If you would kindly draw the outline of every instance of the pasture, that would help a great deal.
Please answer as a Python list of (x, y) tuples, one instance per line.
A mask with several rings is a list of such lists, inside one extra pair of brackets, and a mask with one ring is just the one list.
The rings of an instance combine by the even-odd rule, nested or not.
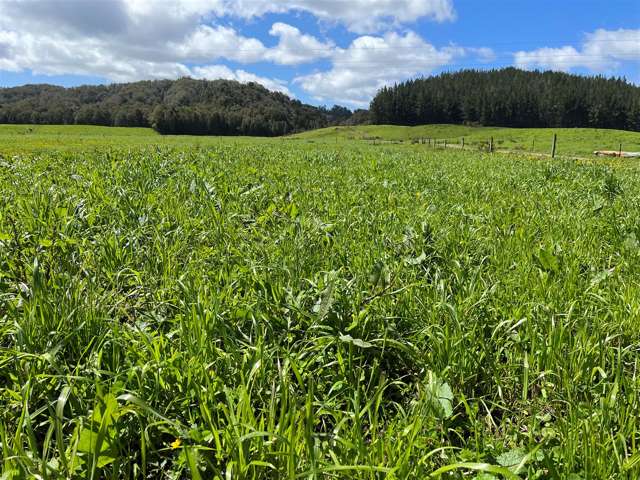
[[(595, 150), (618, 150), (620, 143), (626, 151), (640, 151), (640, 133), (617, 130), (582, 128), (516, 128), (494, 127), (477, 127), (457, 125), (427, 125), (414, 127), (390, 125), (371, 125), (369, 126), (333, 127), (301, 133), (290, 137), (301, 141), (334, 143), (347, 142), (393, 142), (410, 143), (417, 140), (436, 139), (440, 145), (446, 140), (451, 148), (460, 147), (463, 136), (465, 140), (465, 148), (476, 151), (487, 146), (489, 139), (493, 137), (495, 150), (529, 153), (549, 154), (554, 133), (558, 136), (557, 152), (558, 156), (591, 156)], [(424, 144), (415, 148), (427, 148)]]
[(591, 479), (640, 477), (640, 173), (635, 162), (555, 160), (349, 141), (308, 143), (303, 140), (160, 137), (147, 130), (45, 127), (27, 133), (24, 126), (0, 128), (0, 438), (3, 478), (422, 479), (426, 478)]

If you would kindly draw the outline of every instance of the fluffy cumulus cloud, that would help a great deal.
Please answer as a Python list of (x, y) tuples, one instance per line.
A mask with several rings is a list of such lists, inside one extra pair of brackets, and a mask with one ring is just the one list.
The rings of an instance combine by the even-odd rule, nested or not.
[(535, 68), (568, 71), (575, 68), (584, 68), (597, 72), (601, 72), (616, 69), (622, 62), (640, 62), (640, 30), (627, 29), (611, 30), (600, 29), (587, 35), (582, 45), (579, 49), (572, 46), (565, 46), (558, 48), (542, 48), (531, 51), (520, 51), (515, 54), (515, 63), (518, 67), (531, 69)]
[(307, 12), (322, 20), (333, 23), (338, 22), (343, 24), (353, 31), (359, 33), (367, 33), (406, 23), (410, 23), (422, 18), (427, 18), (440, 22), (449, 21), (455, 19), (455, 12), (452, 0), (281, 0), (277, 1), (267, 0), (225, 0), (222, 7), (226, 12), (245, 17), (253, 17), (262, 15), (266, 13), (280, 13), (294, 10)]
[[(318, 99), (327, 102), (341, 102), (354, 106), (364, 106), (381, 86), (417, 75), (425, 75), (461, 56), (474, 55), (480, 61), (491, 61), (493, 52), (487, 49), (466, 49), (459, 47), (436, 48), (404, 26), (421, 19), (443, 22), (456, 18), (452, 0), (87, 0), (0, 0), (0, 71), (29, 71), (41, 75), (88, 75), (118, 82), (187, 76), (210, 79), (222, 78), (259, 83), (270, 89), (291, 94), (288, 82), (251, 73), (250, 66), (259, 62), (285, 66), (300, 66), (323, 60), (331, 65), (327, 70), (298, 76), (294, 81), (299, 88)], [(304, 12), (313, 16), (321, 24), (340, 24), (356, 34), (349, 47), (339, 48), (331, 39), (319, 38), (284, 22), (273, 23), (269, 31), (271, 39), (246, 36), (240, 28), (251, 19), (287, 12)], [(225, 66), (224, 61), (241, 64), (241, 68)], [(312, 64), (306, 71), (314, 72)]]
[[(270, 33), (279, 39), (278, 45), (268, 50), (259, 39), (244, 37), (234, 29), (220, 24), (221, 18), (251, 18), (270, 13), (301, 11), (311, 13), (321, 20), (339, 22), (358, 31), (392, 26), (426, 17), (441, 21), (454, 18), (452, 0), (289, 0), (272, 1), (262, 0), (19, 0), (0, 0), (0, 51), (3, 68), (35, 69), (41, 73), (67, 73), (105, 75), (110, 79), (119, 80), (146, 77), (151, 73), (147, 67), (158, 63), (158, 71), (173, 71), (178, 73), (184, 70), (179, 64), (203, 62), (225, 59), (249, 64), (263, 59), (285, 65), (305, 63), (331, 55), (332, 43), (321, 41), (285, 23), (274, 23)], [(108, 64), (115, 64), (112, 74), (103, 67)]]
[(213, 58), (224, 58), (244, 63), (251, 63), (259, 61), (265, 56), (267, 49), (262, 42), (254, 38), (248, 38), (238, 34), (233, 28), (222, 26), (213, 27), (206, 25), (199, 25), (184, 38), (179, 41), (170, 42), (166, 45), (168, 52), (180, 60), (191, 61), (207, 61)]
[(334, 46), (332, 42), (323, 43), (314, 37), (303, 33), (298, 28), (282, 23), (275, 23), (270, 31), (271, 36), (279, 37), (279, 41), (277, 46), (269, 50), (264, 57), (281, 65), (290, 65), (308, 63), (321, 58), (330, 57)]
[[(426, 75), (436, 69), (444, 66), (469, 53), (465, 48), (452, 46), (439, 49), (428, 43), (413, 31), (403, 34), (390, 32), (380, 36), (359, 36), (347, 49), (336, 49), (332, 59), (332, 69), (298, 77), (295, 82), (320, 101), (333, 99), (352, 106), (364, 107), (382, 86), (418, 75)], [(484, 55), (488, 55), (491, 51), (483, 50)]]
[(243, 70), (224, 70), (214, 62), (221, 59), (247, 64), (264, 61), (285, 65), (305, 63), (327, 56), (333, 46), (284, 23), (274, 23), (270, 33), (279, 40), (274, 47), (268, 48), (258, 39), (244, 36), (235, 29), (217, 22), (221, 16), (235, 14), (230, 2), (214, 0), (114, 0), (104, 1), (82, 0), (0, 0), (0, 70), (20, 71), (26, 70), (45, 75), (68, 74), (99, 76), (114, 81), (129, 81), (153, 78), (170, 78), (203, 73), (190, 68), (190, 64), (211, 64), (206, 78), (219, 71), (226, 78), (234, 78), (243, 81), (255, 81), (279, 91), (287, 91), (279, 81), (253, 75)]

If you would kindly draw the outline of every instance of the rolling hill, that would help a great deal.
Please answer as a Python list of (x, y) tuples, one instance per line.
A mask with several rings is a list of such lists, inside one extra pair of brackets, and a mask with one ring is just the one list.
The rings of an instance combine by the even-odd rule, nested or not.
[(215, 135), (240, 135), (273, 136), (322, 127), (348, 119), (351, 113), (347, 108), (337, 106), (330, 110), (305, 104), (282, 93), (271, 91), (255, 83), (244, 84), (227, 80), (208, 81), (184, 78), (174, 81), (166, 80), (66, 88), (50, 85), (32, 85), (0, 89), (0, 124), (63, 124), (141, 127), (152, 127), (161, 133)]
[[(624, 150), (640, 151), (640, 133), (611, 129), (575, 128), (517, 128), (495, 127), (476, 127), (444, 124), (440, 125), (402, 126), (394, 125), (367, 125), (344, 127), (333, 127), (314, 130), (293, 135), (288, 138), (310, 142), (344, 142), (348, 141), (361, 142), (398, 142), (409, 143), (428, 139), (437, 140), (442, 144), (446, 139), (449, 146), (460, 145), (464, 136), (465, 148), (484, 148), (488, 143), (489, 139), (493, 137), (496, 149), (543, 153), (549, 152), (553, 135), (556, 134), (558, 139), (557, 150), (558, 155), (591, 155), (594, 150), (605, 149), (617, 150), (621, 143)], [(420, 148), (429, 146), (421, 144)]]

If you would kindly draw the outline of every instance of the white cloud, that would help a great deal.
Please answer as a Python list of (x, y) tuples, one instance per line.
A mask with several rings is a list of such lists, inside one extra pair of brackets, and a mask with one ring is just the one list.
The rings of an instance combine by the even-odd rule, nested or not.
[(25, 0), (0, 0), (0, 24), (8, 24), (17, 29), (23, 29), (27, 27), (37, 27), (62, 31), (69, 34), (98, 35), (119, 33), (127, 27), (128, 17), (124, 0), (99, 1), (95, 2), (80, 0), (50, 1)]
[(117, 50), (113, 51), (104, 47), (98, 39), (86, 39), (81, 43), (67, 38), (63, 35), (38, 35), (30, 33), (22, 33), (4, 32), (0, 31), (0, 36), (5, 42), (5, 48), (10, 54), (2, 63), (8, 63), (10, 68), (3, 69), (18, 71), (30, 70), (36, 74), (54, 75), (71, 74), (95, 76), (101, 76), (114, 81), (127, 81), (146, 78), (174, 78), (190, 74), (186, 66), (173, 61), (136, 59), (121, 56)]
[(17, 35), (12, 32), (6, 32), (0, 31), (0, 70), (11, 71), (19, 71), (20, 69), (15, 59), (14, 46), (18, 42)]
[(350, 30), (360, 33), (377, 31), (391, 27), (414, 22), (422, 18), (427, 18), (440, 22), (449, 21), (455, 19), (455, 12), (453, 6), (453, 0), (277, 0), (225, 0), (223, 10), (227, 13), (247, 18), (260, 16), (266, 13), (280, 13), (290, 11), (305, 11), (324, 21), (333, 23), (338, 22), (347, 26)]
[[(217, 64), (223, 59), (245, 64), (268, 62), (280, 65), (298, 65), (329, 58), (333, 66), (329, 71), (300, 76), (295, 81), (316, 98), (329, 102), (337, 101), (363, 107), (382, 85), (428, 73), (462, 56), (473, 54), (488, 61), (494, 53), (486, 49), (469, 49), (453, 46), (438, 49), (411, 31), (400, 34), (387, 30), (424, 18), (441, 22), (455, 19), (453, 0), (80, 0), (0, 0), (0, 70), (27, 71), (47, 75), (70, 74), (96, 76), (119, 82), (158, 78), (174, 78), (190, 75), (202, 78), (227, 78), (245, 82), (254, 81), (275, 90), (291, 94), (285, 81), (258, 76), (244, 69), (234, 69)], [(227, 21), (242, 23), (267, 13), (305, 12), (315, 16), (320, 22), (339, 23), (356, 32), (385, 31), (381, 34), (359, 36), (348, 48), (339, 48), (330, 40), (314, 37), (287, 23), (275, 22), (268, 33), (277, 40), (276, 46), (268, 47), (259, 39), (245, 36)]]
[[(70, 74), (96, 76), (119, 82), (159, 78), (174, 78), (195, 74), (212, 78), (213, 72), (219, 72), (223, 78), (232, 78), (242, 81), (255, 81), (273, 89), (291, 94), (282, 81), (256, 76), (244, 70), (221, 70), (217, 65), (208, 70), (190, 70), (189, 64), (209, 64), (221, 58), (246, 64), (267, 61), (289, 65), (309, 61), (326, 54), (326, 49), (332, 47), (288, 25), (280, 23), (273, 25), (272, 34), (279, 38), (279, 43), (269, 50), (259, 39), (243, 36), (231, 27), (205, 23), (216, 15), (226, 11), (221, 2), (198, 0), (172, 2), (161, 0), (94, 0), (0, 0), (0, 70), (9, 71), (29, 70), (37, 74), (52, 75)], [(297, 51), (293, 48), (297, 42), (302, 48)]]
[(465, 48), (465, 54), (470, 54), (475, 55), (480, 63), (489, 63), (494, 61), (497, 57), (493, 49), (486, 47), (482, 47), (478, 48)]
[(249, 38), (239, 35), (233, 28), (221, 26), (213, 27), (206, 25), (200, 25), (184, 39), (179, 42), (172, 42), (167, 45), (169, 52), (173, 52), (179, 59), (189, 61), (207, 61), (218, 58), (224, 58), (244, 63), (251, 63), (259, 61), (264, 58), (267, 50), (261, 41), (254, 38)]
[(262, 77), (243, 70), (233, 70), (223, 65), (209, 65), (202, 67), (196, 67), (192, 69), (191, 74), (192, 78), (209, 79), (220, 79), (235, 80), (244, 83), (257, 83), (272, 91), (277, 91), (293, 97), (293, 95), (286, 86), (286, 82), (281, 80)]
[(288, 65), (307, 63), (322, 58), (330, 57), (333, 53), (334, 46), (333, 43), (324, 43), (309, 35), (302, 33), (299, 29), (284, 23), (275, 23), (270, 30), (270, 35), (279, 37), (279, 41), (278, 45), (269, 51), (264, 57), (279, 64)]
[(570, 46), (565, 46), (558, 48), (542, 48), (531, 51), (520, 51), (515, 53), (514, 60), (518, 67), (530, 69), (536, 68), (566, 71), (576, 68), (586, 68), (592, 71), (601, 72), (618, 68), (622, 62), (640, 61), (640, 30), (621, 29), (609, 31), (603, 29), (599, 29), (587, 35), (580, 49)]
[(332, 59), (333, 65), (330, 70), (297, 77), (294, 81), (301, 85), (303, 89), (320, 101), (335, 100), (339, 102), (354, 106), (364, 107), (382, 86), (418, 75), (426, 75), (438, 68), (449, 64), (453, 59), (466, 53), (462, 47), (448, 47), (439, 49), (426, 42), (414, 32), (408, 32), (403, 35), (391, 32), (381, 36), (362, 36), (354, 40), (347, 49), (337, 49)]

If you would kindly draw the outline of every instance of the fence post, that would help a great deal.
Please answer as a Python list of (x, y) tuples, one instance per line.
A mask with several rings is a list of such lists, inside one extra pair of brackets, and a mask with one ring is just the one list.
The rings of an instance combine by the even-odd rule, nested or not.
[(444, 143), (444, 149), (448, 148), (447, 147), (447, 141), (445, 138)]
[(619, 148), (619, 157), (622, 157), (622, 143), (620, 143)]
[(465, 139), (466, 138), (462, 137), (461, 144), (461, 149), (464, 150), (465, 144)]
[(493, 153), (493, 137), (490, 137), (489, 146), (489, 152), (492, 153)]
[(557, 134), (554, 134), (553, 137), (552, 147), (552, 151), (551, 154), (552, 158), (555, 158), (556, 153), (557, 141)]
[(531, 152), (534, 152), (535, 148), (535, 139), (533, 139), (532, 142)]

